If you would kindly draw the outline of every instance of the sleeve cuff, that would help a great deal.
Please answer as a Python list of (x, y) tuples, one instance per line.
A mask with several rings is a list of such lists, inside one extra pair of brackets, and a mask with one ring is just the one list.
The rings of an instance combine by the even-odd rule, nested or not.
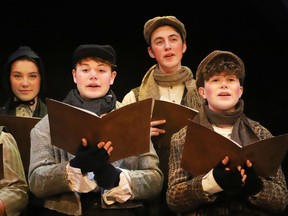
[(213, 173), (213, 169), (209, 171), (202, 179), (202, 184), (203, 190), (209, 194), (213, 194), (217, 193), (221, 191), (223, 191), (223, 190), (217, 183), (214, 178)]
[(94, 176), (93, 173), (87, 173), (87, 175), (82, 175), (81, 170), (82, 169), (71, 167), (69, 163), (68, 163), (66, 167), (66, 169), (68, 177), (69, 185), (72, 191), (74, 191), (84, 193), (90, 192), (96, 188), (96, 184), (94, 180), (93, 179)]

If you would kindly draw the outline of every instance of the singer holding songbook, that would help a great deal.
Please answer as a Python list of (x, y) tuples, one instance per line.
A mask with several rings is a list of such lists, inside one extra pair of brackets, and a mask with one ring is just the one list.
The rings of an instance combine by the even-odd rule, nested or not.
[[(210, 168), (211, 170), (206, 173), (199, 175), (193, 175), (181, 167), (181, 160), (186, 136), (189, 132), (193, 137), (193, 131), (188, 131), (186, 126), (178, 132), (172, 135), (171, 142), (169, 164), (169, 171), (167, 200), (169, 207), (180, 215), (197, 215), (201, 216), (220, 215), (274, 215), (283, 212), (288, 202), (288, 193), (285, 178), (282, 170), (280, 166), (276, 174), (272, 176), (264, 177), (257, 175), (253, 165), (253, 161), (247, 160), (242, 164), (230, 169), (229, 166), (229, 155), (219, 158), (219, 163)], [(192, 120), (222, 135), (233, 140), (242, 146), (246, 146), (256, 141), (269, 138), (274, 136), (266, 128), (257, 122), (247, 117), (244, 113), (244, 102), (241, 98), (244, 90), (243, 86), (245, 75), (245, 69), (243, 61), (236, 55), (230, 51), (215, 50), (206, 56), (200, 63), (197, 69), (196, 76), (196, 85), (200, 94), (205, 100), (198, 113)], [(211, 148), (217, 148), (217, 143), (212, 143), (216, 141), (211, 138)], [(209, 160), (209, 156), (204, 154), (203, 160)], [(196, 165), (201, 165), (201, 159)]]

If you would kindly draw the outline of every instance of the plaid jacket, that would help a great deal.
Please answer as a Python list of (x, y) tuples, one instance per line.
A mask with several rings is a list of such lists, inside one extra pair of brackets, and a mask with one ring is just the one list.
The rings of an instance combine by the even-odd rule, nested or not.
[[(169, 166), (169, 176), (167, 196), (168, 206), (180, 215), (238, 215), (275, 215), (275, 213), (283, 211), (288, 203), (288, 193), (285, 178), (281, 168), (280, 167), (276, 175), (265, 179), (262, 178), (263, 182), (263, 188), (257, 196), (250, 196), (244, 200), (230, 199), (219, 194), (210, 195), (204, 192), (202, 186), (202, 179), (203, 175), (197, 176), (192, 176), (180, 166), (182, 156), (182, 152), (187, 130), (186, 126), (173, 135), (171, 139)], [(248, 119), (256, 135), (261, 139), (265, 139), (271, 137), (272, 135), (268, 130), (255, 121)]]

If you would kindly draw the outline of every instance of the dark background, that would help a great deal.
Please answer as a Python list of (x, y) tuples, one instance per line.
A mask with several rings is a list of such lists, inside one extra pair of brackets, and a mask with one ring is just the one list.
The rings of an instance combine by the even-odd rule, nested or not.
[[(120, 101), (130, 89), (139, 85), (144, 74), (155, 61), (148, 56), (147, 45), (143, 37), (143, 25), (149, 19), (155, 16), (174, 15), (184, 23), (188, 34), (187, 41), (188, 48), (183, 59), (182, 64), (190, 67), (195, 75), (198, 64), (208, 53), (215, 49), (229, 50), (241, 57), (245, 64), (247, 73), (244, 85), (245, 111), (248, 117), (258, 121), (265, 126), (275, 135), (283, 134), (288, 132), (288, 111), (286, 107), (288, 95), (287, 71), (288, 63), (288, 5), (287, 0), (219, 0), (155, 1), (114, 1), (62, 1), (58, 0), (18, 1), (2, 1), (0, 17), (0, 65), (2, 71), (9, 55), (22, 45), (28, 45), (38, 53), (44, 62), (46, 72), (47, 96), (55, 99), (62, 100), (70, 89), (74, 87), (71, 74), (71, 67), (72, 53), (78, 45), (86, 43), (111, 44), (117, 52), (118, 75), (113, 88)], [(5, 95), (0, 95), (0, 104), (3, 104), (6, 99)]]

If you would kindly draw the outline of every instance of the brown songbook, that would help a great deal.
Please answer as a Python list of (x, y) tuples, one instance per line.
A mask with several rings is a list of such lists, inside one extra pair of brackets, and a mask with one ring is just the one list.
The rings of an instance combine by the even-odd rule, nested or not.
[(23, 165), (25, 173), (27, 174), (28, 172), (30, 161), (30, 131), (41, 118), (35, 117), (20, 117), (12, 115), (0, 115), (0, 124), (6, 127), (7, 131), (8, 132), (12, 134), (16, 141), (20, 152)]
[(181, 167), (188, 171), (194, 176), (207, 173), (221, 161), (227, 155), (230, 159), (229, 167), (233, 168), (239, 165), (244, 165), (247, 159), (248, 159), (252, 162), (256, 172), (259, 176), (266, 177), (275, 175), (283, 160), (288, 150), (288, 134), (285, 134), (266, 139), (260, 140), (252, 143), (244, 147), (242, 147), (234, 141), (221, 135), (214, 131), (204, 126), (189, 120), (187, 128), (187, 133), (182, 156)]
[(162, 125), (157, 126), (158, 128), (165, 129), (167, 133), (154, 137), (152, 137), (153, 144), (155, 144), (161, 147), (168, 148), (170, 147), (170, 143), (171, 137), (174, 133), (178, 131), (183, 127), (187, 125), (188, 121), (188, 119), (192, 119), (198, 112), (197, 110), (190, 108), (186, 106), (180, 105), (172, 102), (160, 100), (154, 100), (154, 105), (153, 109), (152, 120), (159, 120), (166, 119), (166, 123)]
[(89, 111), (72, 106), (68, 104), (47, 98), (46, 100), (48, 111), (51, 135), (52, 144), (69, 152), (75, 155), (81, 143), (81, 139), (86, 138), (89, 144), (97, 145), (101, 141), (107, 142), (108, 141), (112, 141), (113, 150), (110, 157), (111, 162), (131, 156), (149, 152), (150, 148), (150, 125), (152, 109), (152, 99), (148, 99), (127, 105), (117, 109), (101, 117)]

